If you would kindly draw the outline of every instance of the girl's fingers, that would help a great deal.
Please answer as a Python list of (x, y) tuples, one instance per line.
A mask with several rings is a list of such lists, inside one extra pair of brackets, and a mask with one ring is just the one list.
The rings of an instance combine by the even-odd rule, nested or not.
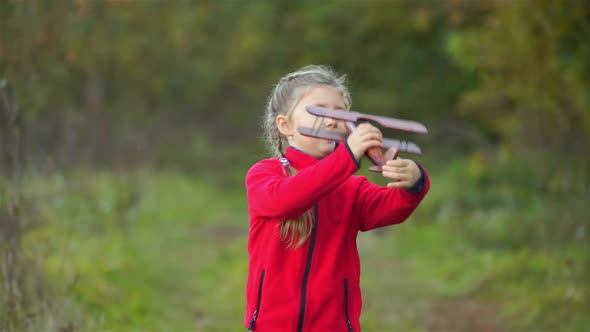
[(409, 180), (409, 178), (408, 174), (401, 173), (397, 172), (393, 172), (387, 171), (383, 170), (385, 171), (382, 171), (382, 175), (387, 178), (393, 179), (399, 181), (405, 181)]
[(361, 125), (359, 126), (358, 126), (356, 130), (360, 136), (362, 136), (368, 134), (376, 134), (381, 135), (381, 131), (377, 128), (373, 126), (369, 125), (367, 126)]
[(377, 140), (383, 143), (383, 138), (381, 134), (379, 133), (366, 133), (359, 137), (364, 141), (375, 140)]
[(383, 144), (382, 141), (378, 140), (368, 140), (363, 143), (363, 147), (366, 149), (374, 147), (382, 147)]
[(409, 187), (409, 183), (405, 181), (400, 181), (398, 182), (392, 182), (387, 184), (387, 187), (392, 188), (405, 188)]
[(410, 160), (406, 159), (398, 158), (396, 159), (387, 161), (387, 166), (398, 167), (408, 167), (409, 165)]
[(384, 171), (393, 172), (405, 173), (409, 173), (410, 172), (409, 168), (405, 167), (396, 167), (385, 165), (382, 167)]
[(414, 185), (417, 180), (419, 176), (419, 173), (416, 173), (415, 168), (417, 168), (412, 165), (413, 161), (408, 159), (397, 159), (393, 160), (389, 160), (383, 167), (382, 175), (387, 178), (398, 180), (395, 182), (387, 183), (387, 187), (394, 188), (409, 188)]
[(374, 138), (383, 139), (382, 134), (379, 132), (363, 132), (365, 133), (360, 133), (360, 137), (364, 138), (365, 139)]

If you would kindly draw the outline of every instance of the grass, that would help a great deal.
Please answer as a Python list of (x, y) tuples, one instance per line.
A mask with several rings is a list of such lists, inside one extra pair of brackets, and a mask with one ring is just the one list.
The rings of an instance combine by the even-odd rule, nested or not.
[[(143, 170), (127, 174), (91, 173), (46, 177), (27, 176), (25, 184), (26, 210), (22, 222), (30, 226), (22, 240), (22, 261), (29, 273), (24, 274), (23, 291), (32, 305), (21, 328), (30, 331), (49, 331), (70, 326), (79, 331), (245, 331), (242, 325), (245, 280), (247, 265), (246, 241), (248, 225), (244, 193), (240, 191), (215, 191), (207, 180), (184, 174)], [(417, 331), (434, 330), (425, 322), (437, 315), (432, 304), (441, 299), (466, 299), (493, 304), (497, 314), (510, 330), (539, 331), (559, 329), (565, 331), (587, 331), (590, 325), (588, 316), (590, 289), (586, 280), (588, 252), (584, 246), (576, 242), (549, 250), (499, 245), (505, 234), (503, 230), (516, 213), (509, 207), (490, 217), (505, 226), (495, 224), (492, 238), (486, 237), (483, 245), (470, 237), (486, 230), (475, 227), (487, 212), (498, 208), (493, 193), (484, 197), (487, 211), (463, 210), (464, 199), (448, 199), (453, 174), (440, 174), (437, 184), (416, 213), (405, 224), (359, 235), (359, 248), (363, 267), (362, 286), (364, 298), (362, 324), (365, 331)], [(461, 320), (465, 317), (446, 317)]]
[[(156, 330), (190, 330), (195, 328), (225, 330), (235, 329), (240, 323), (242, 288), (238, 281), (246, 273), (245, 255), (240, 245), (244, 243), (247, 221), (236, 215), (241, 210), (221, 193), (213, 193), (196, 180), (176, 174), (151, 174), (141, 173), (126, 176), (94, 175), (78, 175), (67, 179), (55, 178), (34, 188), (30, 195), (38, 198), (38, 219), (50, 221), (28, 233), (24, 241), (25, 254), (41, 262), (47, 278), (52, 284), (59, 285), (60, 297), (71, 298), (79, 307), (79, 316), (63, 317), (64, 323), (71, 321), (81, 330), (91, 329), (135, 331)], [(215, 236), (216, 228), (228, 225), (240, 229), (238, 237), (220, 243)], [(226, 319), (233, 314), (235, 320)]]

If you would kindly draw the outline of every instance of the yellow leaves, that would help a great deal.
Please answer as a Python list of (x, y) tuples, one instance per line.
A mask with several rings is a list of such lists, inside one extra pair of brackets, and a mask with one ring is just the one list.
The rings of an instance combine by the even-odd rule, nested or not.
[(108, 4), (114, 6), (121, 6), (126, 5), (131, 3), (131, 1), (129, 0), (108, 0)]
[(41, 46), (46, 45), (49, 39), (49, 30), (45, 29), (40, 29), (35, 33), (34, 40), (36, 45)]
[(79, 14), (86, 14), (88, 11), (89, 4), (90, 0), (75, 0), (76, 7)]
[(464, 24), (468, 24), (481, 15), (493, 11), (501, 6), (508, 5), (506, 2), (493, 0), (485, 1), (457, 0), (446, 0), (444, 4), (447, 11), (447, 22), (453, 27), (459, 27)]
[(432, 9), (428, 7), (421, 7), (416, 10), (413, 14), (413, 23), (416, 30), (420, 32), (428, 30), (432, 24), (434, 18), (434, 14)]
[(66, 60), (68, 63), (69, 64), (74, 64), (76, 61), (78, 57), (77, 50), (71, 48), (66, 51)]

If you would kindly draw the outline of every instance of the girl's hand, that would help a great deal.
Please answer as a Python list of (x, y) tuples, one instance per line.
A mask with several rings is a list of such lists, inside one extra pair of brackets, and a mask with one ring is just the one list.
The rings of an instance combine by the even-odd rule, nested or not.
[(382, 175), (387, 178), (392, 179), (397, 181), (393, 182), (387, 184), (387, 187), (398, 188), (403, 188), (408, 189), (414, 186), (415, 183), (419, 180), (421, 176), (421, 172), (418, 165), (413, 160), (397, 158), (397, 159), (387, 161), (386, 165), (383, 166)]
[(378, 128), (374, 126), (369, 123), (361, 123), (351, 132), (347, 139), (347, 143), (351, 151), (357, 160), (359, 161), (365, 153), (368, 148), (375, 147), (383, 147), (383, 137), (381, 132)]

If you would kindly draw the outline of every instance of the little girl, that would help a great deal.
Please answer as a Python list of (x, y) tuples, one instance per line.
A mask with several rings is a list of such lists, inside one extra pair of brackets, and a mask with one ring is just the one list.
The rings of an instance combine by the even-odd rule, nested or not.
[(359, 169), (362, 156), (370, 147), (382, 147), (383, 137), (379, 129), (366, 122), (357, 126), (342, 145), (328, 140), (302, 136), (297, 130), (297, 126), (316, 127), (326, 130), (345, 131), (344, 123), (330, 118), (319, 119), (305, 110), (305, 106), (312, 105), (334, 109), (350, 110), (351, 99), (343, 78), (336, 75), (330, 68), (322, 66), (307, 66), (282, 78), (275, 87), (268, 101), (265, 119), (268, 140), (274, 148), (275, 158), (261, 160), (251, 167), (245, 178), (250, 224), (248, 245), (249, 267), (246, 294), (245, 326), (251, 331), (272, 332), (308, 331), (313, 332), (360, 331), (359, 317), (361, 313), (360, 264), (356, 241), (358, 231), (365, 231), (406, 221), (428, 191), (430, 183), (427, 171), (413, 161), (399, 158), (388, 162), (383, 168), (382, 175), (393, 181), (386, 186), (373, 185), (365, 177), (353, 175)]

